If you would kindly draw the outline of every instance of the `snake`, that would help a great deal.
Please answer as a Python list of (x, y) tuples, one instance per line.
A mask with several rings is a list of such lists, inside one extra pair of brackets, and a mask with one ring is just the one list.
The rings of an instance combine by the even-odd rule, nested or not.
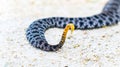
[[(53, 17), (41, 18), (36, 20), (32, 22), (26, 30), (26, 38), (29, 42), (31, 45), (32, 46), (38, 49), (40, 49), (44, 51), (50, 52), (54, 52), (59, 50), (60, 49), (61, 49), (65, 42), (66, 38), (66, 37), (68, 30), (71, 30), (72, 33), (75, 29), (85, 30), (88, 29), (103, 28), (103, 27), (115, 25), (119, 23), (120, 19), (120, 0), (108, 0), (108, 1), (105, 5), (101, 12), (97, 14), (91, 16), (83, 17)], [(49, 29), (50, 28), (55, 28), (53, 27), (60, 28), (64, 28), (64, 29), (61, 39), (59, 43), (54, 45), (55, 44), (49, 44), (46, 39), (45, 36), (45, 31)]]

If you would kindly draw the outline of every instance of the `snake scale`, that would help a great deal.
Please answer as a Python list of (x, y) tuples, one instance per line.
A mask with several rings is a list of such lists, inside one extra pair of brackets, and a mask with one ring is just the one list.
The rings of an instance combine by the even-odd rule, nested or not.
[[(29, 41), (32, 46), (40, 49), (44, 51), (56, 51), (60, 49), (63, 45), (65, 41), (66, 35), (68, 30), (71, 29), (73, 32), (74, 28), (76, 29), (80, 29), (84, 30), (85, 29), (89, 29), (100, 28), (105, 26), (109, 26), (113, 25), (118, 24), (118, 23), (120, 20), (120, 0), (109, 0), (106, 4), (102, 11), (98, 14), (92, 16), (86, 17), (52, 17), (44, 18), (36, 20), (27, 28), (26, 33), (27, 40)], [(49, 44), (45, 38), (44, 34), (45, 32), (48, 28), (52, 28), (53, 27), (61, 28), (65, 28), (65, 29), (62, 36), (61, 40), (58, 44), (54, 45)]]

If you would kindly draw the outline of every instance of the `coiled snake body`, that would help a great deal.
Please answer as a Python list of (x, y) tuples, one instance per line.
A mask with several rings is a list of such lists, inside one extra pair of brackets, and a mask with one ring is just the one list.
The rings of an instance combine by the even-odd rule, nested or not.
[[(88, 17), (76, 17), (72, 18), (62, 17), (53, 17), (40, 19), (33, 22), (28, 28), (26, 32), (26, 36), (28, 41), (29, 41), (32, 46), (40, 49), (44, 51), (56, 51), (62, 47), (65, 41), (66, 35), (68, 30), (71, 29), (73, 32), (74, 28), (75, 25), (75, 29), (87, 29), (100, 28), (106, 26), (108, 26), (116, 24), (120, 21), (120, 0), (109, 0), (107, 4), (105, 6), (102, 12), (99, 14)], [(44, 34), (45, 32), (48, 28), (53, 28), (51, 27), (65, 28), (65, 29), (62, 36), (61, 40), (58, 44), (54, 45), (52, 45), (48, 44), (48, 43), (45, 38)]]

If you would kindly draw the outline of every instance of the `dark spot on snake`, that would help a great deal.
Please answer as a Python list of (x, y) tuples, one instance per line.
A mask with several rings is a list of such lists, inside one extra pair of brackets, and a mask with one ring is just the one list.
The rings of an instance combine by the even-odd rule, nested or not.
[(57, 45), (55, 45), (54, 44), (53, 49), (56, 49), (57, 47)]
[(75, 25), (75, 29), (77, 29), (77, 25)]
[(39, 37), (39, 35), (33, 35), (33, 37)]
[(117, 20), (115, 20), (115, 22), (117, 25), (119, 21)]
[(84, 28), (87, 29), (88, 29), (88, 25), (85, 25)]
[(80, 24), (79, 22), (80, 26), (83, 26), (84, 22), (80, 22)]
[(63, 24), (63, 28), (67, 27), (66, 26), (66, 24)]
[(70, 17), (70, 21), (73, 21), (75, 19), (71, 18)]
[(39, 27), (43, 30), (45, 29), (43, 27)]
[(31, 41), (31, 44), (34, 44), (35, 42), (36, 41)]
[(47, 21), (47, 17), (46, 19), (41, 19), (46, 22)]
[(98, 28), (98, 24), (97, 25), (96, 23), (95, 28)]
[(93, 25), (93, 22), (91, 21), (88, 22), (90, 23), (88, 24)]
[(36, 40), (40, 39), (40, 37), (35, 37)]
[(72, 23), (74, 22), (70, 22), (68, 23)]
[(48, 26), (44, 25), (42, 26), (45, 28)]
[(111, 21), (109, 22), (113, 22), (113, 19), (111, 18), (107, 18)]
[(32, 40), (32, 36), (29, 40), (30, 42)]
[(109, 26), (111, 24), (108, 22), (106, 22), (106, 26)]
[(28, 31), (26, 35), (29, 35), (31, 33), (29, 32)]
[(40, 33), (37, 31), (32, 31), (32, 33)]
[(39, 44), (42, 44), (43, 41), (41, 40), (40, 39)]
[(52, 46), (50, 46), (49, 51), (53, 51)]
[(38, 21), (41, 25), (43, 22), (39, 20)]
[(94, 17), (97, 19), (99, 19), (99, 17), (95, 15)]
[(77, 18), (81, 21), (84, 19), (81, 18)]
[(116, 16), (118, 18), (120, 18), (117, 14)]
[(89, 17), (86, 18), (89, 20), (91, 20), (91, 18)]
[(107, 15), (103, 13), (102, 15), (104, 16), (108, 16)]
[(63, 21), (59, 21), (59, 24), (63, 23), (61, 22)]
[(49, 44), (45, 43), (44, 46), (47, 47), (48, 45)]
[(63, 20), (65, 18), (61, 17), (60, 16), (60, 20)]
[(103, 24), (103, 21), (102, 20), (98, 20), (99, 23), (102, 24)]

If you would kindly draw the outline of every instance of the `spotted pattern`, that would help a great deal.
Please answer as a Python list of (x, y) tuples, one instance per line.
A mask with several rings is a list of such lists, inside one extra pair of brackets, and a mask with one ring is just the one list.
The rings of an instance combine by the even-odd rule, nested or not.
[(61, 40), (58, 44), (54, 45), (48, 44), (48, 43), (45, 38), (44, 34), (47, 29), (50, 28), (54, 27), (61, 28), (65, 28), (66, 25), (70, 23), (74, 24), (75, 25), (75, 29), (87, 29), (100, 28), (106, 26), (110, 26), (116, 24), (120, 21), (120, 0), (109, 0), (107, 4), (105, 6), (102, 12), (99, 14), (88, 17), (73, 17), (75, 18), (67, 17), (52, 17), (40, 19), (33, 22), (28, 28), (26, 32), (26, 36), (28, 41), (29, 41), (32, 46), (40, 49), (44, 51), (56, 51), (62, 47), (64, 43), (61, 43)]

